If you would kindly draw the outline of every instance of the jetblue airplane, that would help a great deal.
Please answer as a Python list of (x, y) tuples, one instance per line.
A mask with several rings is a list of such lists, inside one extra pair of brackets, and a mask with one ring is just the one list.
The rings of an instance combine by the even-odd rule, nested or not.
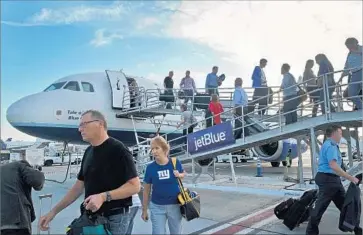
[[(78, 129), (81, 114), (85, 111), (91, 109), (97, 110), (101, 112), (105, 115), (108, 126), (108, 134), (113, 137), (121, 141), (128, 146), (132, 146), (138, 144), (133, 126), (137, 127), (137, 135), (146, 138), (152, 137), (156, 132), (157, 126), (149, 120), (138, 120), (125, 117), (121, 118), (115, 116), (123, 109), (131, 108), (129, 100), (124, 100), (124, 92), (129, 93), (129, 85), (134, 79), (140, 88), (147, 90), (153, 89), (157, 95), (154, 97), (147, 97), (147, 102), (159, 100), (158, 94), (162, 87), (150, 80), (140, 77), (132, 77), (127, 75), (121, 71), (106, 71), (104, 72), (88, 73), (71, 75), (57, 80), (41, 92), (27, 96), (17, 101), (10, 106), (7, 111), (7, 119), (12, 126), (20, 131), (29, 135), (48, 140), (79, 144), (85, 144), (82, 139)], [(288, 149), (292, 147), (292, 157), (296, 158), (296, 140), (292, 139), (279, 141), (274, 151), (263, 157), (261, 160), (275, 162), (284, 160), (287, 154)], [(168, 137), (169, 140), (182, 136), (182, 131), (175, 131), (176, 126), (161, 125), (158, 134), (170, 133)], [(307, 150), (307, 145), (303, 142), (303, 153)], [(175, 115), (171, 115), (165, 115), (170, 119), (171, 116), (177, 121)]]

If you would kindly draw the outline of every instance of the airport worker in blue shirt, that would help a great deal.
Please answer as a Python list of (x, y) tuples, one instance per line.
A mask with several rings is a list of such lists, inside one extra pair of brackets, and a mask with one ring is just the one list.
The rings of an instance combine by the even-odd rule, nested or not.
[(345, 69), (348, 71), (343, 72), (339, 81), (340, 83), (342, 80), (342, 78), (346, 76), (351, 72), (351, 76), (349, 77), (348, 86), (348, 95), (352, 101), (355, 105), (357, 109), (362, 109), (362, 97), (357, 97), (362, 90), (362, 46), (358, 42), (357, 38), (348, 38), (345, 43), (346, 47), (350, 50), (346, 60)]
[[(144, 178), (143, 205), (142, 214), (141, 216), (144, 221), (148, 221), (149, 218), (148, 213), (148, 205), (150, 210), (152, 226), (152, 234), (166, 234), (166, 221), (168, 221), (168, 226), (171, 234), (182, 234), (182, 217), (178, 200), (178, 195), (180, 192), (179, 186), (177, 178), (183, 179), (185, 175), (184, 170), (179, 160), (176, 159), (176, 171), (174, 168), (172, 161), (168, 156), (170, 150), (170, 146), (164, 138), (158, 135), (151, 140), (151, 151), (156, 160), (147, 166)], [(149, 204), (149, 199), (151, 190), (152, 191), (150, 205)]]
[[(242, 134), (242, 118), (246, 123), (245, 125), (248, 125), (248, 123), (251, 123), (250, 119), (247, 114), (248, 114), (248, 97), (245, 91), (242, 87), (243, 81), (241, 78), (236, 78), (235, 81), (235, 90), (233, 96), (233, 102), (235, 109), (234, 108), (235, 124), (235, 128), (241, 128), (237, 130), (236, 129), (234, 135), (235, 139), (237, 139), (241, 138)], [(245, 126), (244, 127), (244, 135), (247, 136), (250, 134), (249, 129)]]
[[(341, 182), (340, 176), (356, 184), (360, 181), (357, 178), (350, 175), (341, 169), (342, 159), (339, 149), (339, 144), (342, 137), (342, 130), (340, 126), (334, 125), (328, 127), (326, 131), (327, 140), (322, 145), (319, 156), (318, 171), (315, 177), (315, 181), (319, 188), (318, 196), (314, 208), (311, 213), (310, 219), (307, 227), (306, 234), (309, 235), (318, 235), (319, 231), (318, 226), (323, 215), (331, 202), (332, 200), (339, 210), (342, 209), (345, 197), (345, 190)], [(361, 228), (355, 228), (355, 235), (361, 234)]]
[(205, 89), (206, 89), (206, 93), (210, 94), (208, 95), (217, 94), (219, 97), (218, 87), (218, 83), (219, 77), (217, 75), (218, 71), (218, 67), (216, 66), (214, 66), (212, 70), (212, 73), (209, 73), (206, 78)]

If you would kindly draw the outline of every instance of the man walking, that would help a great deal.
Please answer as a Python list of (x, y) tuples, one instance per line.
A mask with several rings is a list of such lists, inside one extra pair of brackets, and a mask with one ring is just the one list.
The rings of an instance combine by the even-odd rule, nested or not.
[(255, 105), (255, 104), (259, 103), (259, 114), (264, 115), (266, 111), (265, 107), (266, 108), (268, 101), (267, 94), (268, 96), (268, 90), (266, 77), (264, 72), (264, 68), (265, 68), (267, 64), (267, 60), (263, 58), (263, 59), (260, 60), (259, 66), (255, 66), (252, 77), (252, 85), (254, 89), (253, 98), (253, 104), (251, 104), (251, 111), (254, 111)]
[(100, 112), (93, 110), (89, 110), (82, 115), (79, 127), (83, 140), (92, 144), (86, 150), (83, 159), (82, 164), (75, 183), (62, 200), (46, 215), (39, 220), (39, 225), (42, 231), (48, 230), (48, 224), (58, 213), (71, 204), (85, 191), (85, 199), (83, 205), (85, 209), (97, 214), (102, 214), (108, 219), (110, 226), (110, 232), (113, 234), (125, 234), (129, 225), (130, 217), (129, 209), (132, 204), (132, 195), (140, 191), (140, 182), (136, 170), (132, 154), (120, 141), (108, 136), (107, 131), (107, 123), (104, 117)]
[[(319, 188), (318, 199), (317, 197), (316, 203), (311, 215), (306, 232), (307, 235), (318, 235), (319, 231), (318, 227), (321, 219), (332, 200), (340, 212), (344, 204), (345, 194), (345, 190), (341, 182), (340, 176), (356, 184), (360, 181), (357, 178), (350, 175), (341, 169), (342, 159), (339, 149), (339, 144), (342, 137), (342, 130), (340, 126), (333, 125), (326, 130), (326, 135), (328, 138), (324, 143), (321, 148), (318, 167), (318, 173), (316, 174), (315, 181)], [(361, 228), (356, 228), (354, 231), (356, 235), (361, 235), (362, 232)]]
[(42, 189), (44, 184), (45, 178), (43, 173), (36, 169), (32, 168), (30, 164), (24, 160), (17, 161), (0, 166), (1, 176), (1, 233), (3, 235), (30, 235), (32, 230), (31, 223), (35, 220), (36, 216), (35, 215), (31, 193), (32, 188), (38, 191)]

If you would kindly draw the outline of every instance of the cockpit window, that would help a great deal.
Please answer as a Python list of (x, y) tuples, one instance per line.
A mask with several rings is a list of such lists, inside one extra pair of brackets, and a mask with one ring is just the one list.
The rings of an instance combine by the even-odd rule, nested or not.
[(94, 92), (94, 89), (92, 84), (88, 82), (81, 82), (82, 86), (84, 92)]
[(80, 89), (79, 85), (77, 81), (70, 81), (70, 83), (69, 81), (63, 89), (66, 89), (74, 91), (80, 91)]
[(51, 85), (44, 90), (44, 92), (55, 90), (62, 88), (63, 86), (66, 82), (57, 82), (59, 83), (55, 83)]

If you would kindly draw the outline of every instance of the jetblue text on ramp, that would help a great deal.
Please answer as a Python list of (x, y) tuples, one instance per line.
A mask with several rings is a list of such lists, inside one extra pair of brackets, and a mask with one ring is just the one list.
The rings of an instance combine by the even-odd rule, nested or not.
[(229, 145), (234, 144), (235, 140), (233, 134), (232, 126), (230, 122), (226, 122), (194, 133), (192, 133), (187, 136), (188, 142), (188, 150), (191, 154), (195, 153), (199, 153), (216, 149)]

